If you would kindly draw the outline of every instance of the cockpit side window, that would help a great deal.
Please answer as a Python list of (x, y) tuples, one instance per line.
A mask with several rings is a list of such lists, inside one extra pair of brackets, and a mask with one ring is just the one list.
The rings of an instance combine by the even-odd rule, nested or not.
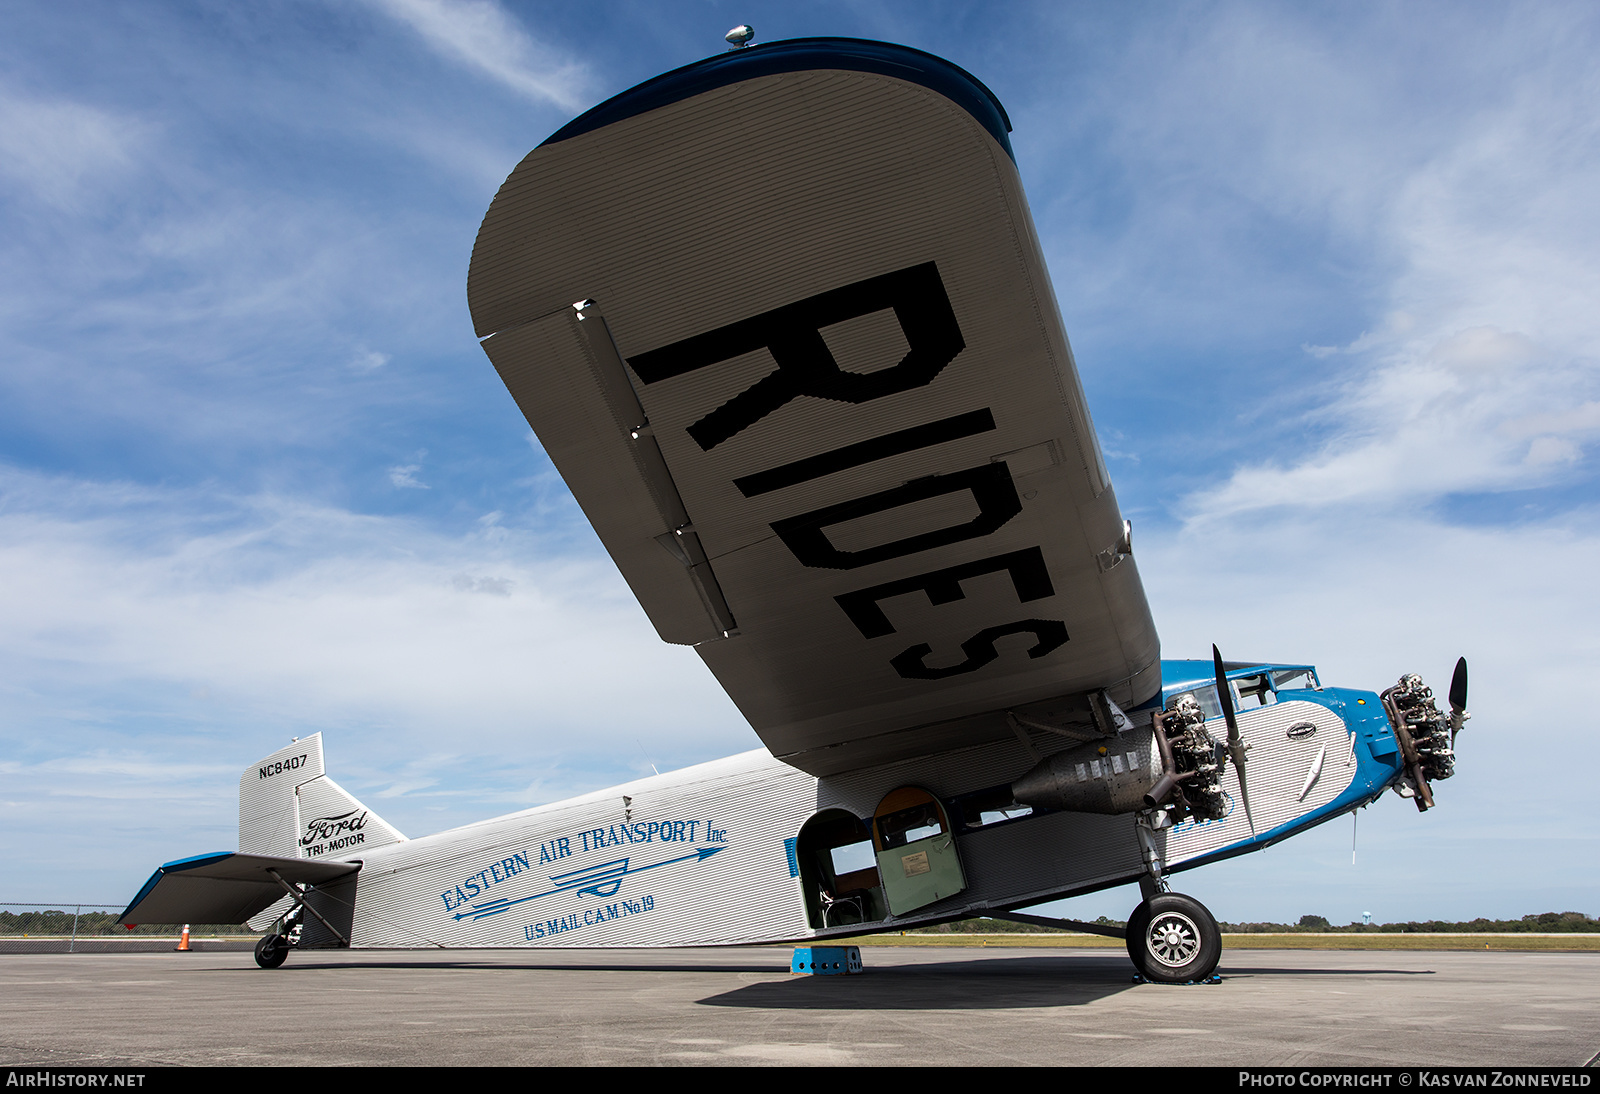
[(1234, 678), (1232, 682), (1239, 697), (1241, 707), (1245, 708), (1270, 705), (1276, 702), (1269, 675), (1263, 673), (1258, 675)]
[(1314, 671), (1307, 669), (1294, 669), (1292, 670), (1278, 670), (1273, 673), (1274, 683), (1276, 691), (1316, 689), (1318, 685)]

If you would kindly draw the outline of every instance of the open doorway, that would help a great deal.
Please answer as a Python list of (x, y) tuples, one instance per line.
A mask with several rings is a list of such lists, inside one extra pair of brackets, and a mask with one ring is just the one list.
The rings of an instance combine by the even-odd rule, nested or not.
[(870, 830), (865, 822), (846, 810), (828, 809), (813, 815), (801, 829), (795, 845), (809, 923), (814, 930), (881, 921), (887, 913)]

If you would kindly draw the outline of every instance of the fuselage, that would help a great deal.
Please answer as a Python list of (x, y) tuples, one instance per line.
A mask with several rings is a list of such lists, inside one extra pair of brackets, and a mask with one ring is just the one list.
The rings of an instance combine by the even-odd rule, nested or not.
[[(1028, 905), (1138, 880), (1144, 870), (1131, 816), (1018, 809), (999, 792), (1036, 760), (1075, 742), (1034, 732), (1013, 742), (993, 743), (838, 776), (813, 777), (758, 750), (371, 851), (362, 859), (350, 936), (355, 947), (675, 946), (791, 941), (913, 926)], [(1216, 821), (1182, 823), (1161, 833), (1167, 869), (1181, 870), (1263, 847), (1371, 801), (1401, 775), (1399, 747), (1376, 693), (1321, 686), (1310, 665), (1234, 664), (1228, 668), (1242, 734), (1251, 747), (1249, 773), (1254, 833), (1239, 808)], [(886, 842), (872, 821), (896, 792), (925, 791), (940, 804), (923, 827)], [(1163, 661), (1164, 700), (1192, 692), (1210, 714), (1217, 706), (1210, 662)], [(1206, 728), (1223, 738), (1220, 719)]]

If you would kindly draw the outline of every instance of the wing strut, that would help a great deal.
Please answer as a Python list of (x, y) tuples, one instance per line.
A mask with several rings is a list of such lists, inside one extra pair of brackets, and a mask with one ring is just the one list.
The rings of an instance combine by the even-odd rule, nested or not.
[(989, 918), (1033, 925), (1050, 927), (1122, 939), (1126, 939), (1126, 929), (1110, 925), (1034, 915), (1012, 911), (987, 910), (983, 913)]

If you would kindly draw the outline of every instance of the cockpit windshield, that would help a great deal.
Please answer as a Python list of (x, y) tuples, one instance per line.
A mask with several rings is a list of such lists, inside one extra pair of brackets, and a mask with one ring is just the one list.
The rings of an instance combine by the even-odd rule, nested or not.
[(1314, 670), (1301, 668), (1303, 669), (1277, 670), (1272, 673), (1276, 690), (1280, 692), (1288, 690), (1318, 689), (1318, 683)]
[[(1320, 685), (1314, 669), (1306, 667), (1278, 668), (1265, 666), (1246, 675), (1230, 676), (1228, 683), (1234, 708), (1241, 711), (1271, 705), (1286, 698), (1282, 693), (1303, 690), (1320, 690)], [(1207, 720), (1221, 718), (1222, 712), (1214, 685), (1206, 685), (1171, 693), (1166, 700), (1167, 709), (1184, 696), (1190, 696), (1198, 703)]]

